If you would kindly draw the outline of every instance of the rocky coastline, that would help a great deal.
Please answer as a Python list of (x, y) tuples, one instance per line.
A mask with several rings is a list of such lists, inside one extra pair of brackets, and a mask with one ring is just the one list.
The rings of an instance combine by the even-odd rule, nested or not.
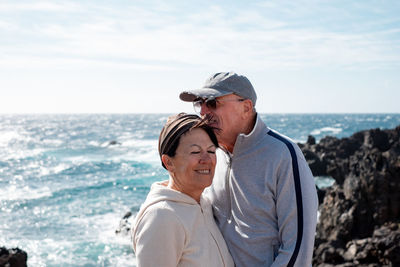
[(317, 190), (320, 202), (319, 210), (320, 214), (317, 227), (313, 261), (313, 266), (321, 267), (336, 266), (344, 267), (359, 266), (400, 266), (400, 125), (394, 129), (385, 130), (375, 129), (358, 132), (347, 138), (340, 139), (328, 136), (316, 143), (314, 137), (310, 136), (305, 144), (299, 144), (314, 175), (315, 176), (330, 176), (336, 181), (331, 187)]

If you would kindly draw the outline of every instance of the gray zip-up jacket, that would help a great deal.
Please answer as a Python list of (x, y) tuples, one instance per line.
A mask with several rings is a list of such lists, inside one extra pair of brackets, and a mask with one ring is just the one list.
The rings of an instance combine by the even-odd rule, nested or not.
[(300, 149), (296, 144), (286, 137), (268, 128), (258, 116), (254, 129), (249, 135), (242, 134), (238, 136), (232, 154), (226, 153), (219, 149), (217, 153), (217, 164), (216, 171), (212, 186), (207, 189), (206, 194), (212, 202), (214, 215), (234, 260), (236, 266), (311, 266), (317, 216), (318, 202), (314, 178)]

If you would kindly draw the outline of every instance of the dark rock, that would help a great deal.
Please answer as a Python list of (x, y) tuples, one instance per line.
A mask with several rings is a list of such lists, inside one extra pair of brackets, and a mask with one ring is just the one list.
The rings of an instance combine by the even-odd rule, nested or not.
[(372, 148), (377, 148), (381, 151), (385, 151), (389, 148), (389, 144), (388, 135), (386, 132), (382, 131), (379, 129), (375, 129), (366, 132), (364, 138), (364, 146), (371, 149)]
[(0, 247), (0, 267), (26, 267), (27, 265), (27, 259), (28, 257), (26, 252), (18, 248), (16, 248), (8, 249), (4, 247)]
[(315, 143), (310, 136), (306, 143), (300, 146), (314, 175), (328, 175), (334, 178), (337, 183), (323, 191), (317, 190), (321, 203), (319, 208), (320, 214), (317, 229), (313, 262), (313, 266), (400, 266), (400, 133), (400, 125), (394, 129), (388, 130), (375, 129), (358, 132), (347, 138), (326, 137)]
[(127, 219), (132, 216), (132, 212), (128, 211), (123, 217), (123, 219)]
[(113, 145), (121, 145), (121, 143), (115, 140), (111, 140), (113, 141), (109, 141), (108, 145), (110, 146)]
[(322, 189), (317, 186), (316, 187), (318, 197), (319, 205), (322, 204), (326, 194), (326, 189)]
[(303, 149), (303, 153), (311, 169), (314, 176), (323, 176), (327, 174), (327, 166), (326, 162), (321, 161), (318, 155), (312, 151), (311, 150)]
[(314, 252), (314, 253), (319, 255), (319, 258), (313, 262), (313, 265), (316, 265), (324, 263), (332, 264), (336, 265), (344, 262), (343, 253), (344, 251), (334, 242), (326, 242), (328, 243), (323, 243), (318, 246)]
[(307, 140), (307, 144), (310, 145), (315, 145), (316, 141), (315, 137), (314, 137), (311, 135), (309, 135)]

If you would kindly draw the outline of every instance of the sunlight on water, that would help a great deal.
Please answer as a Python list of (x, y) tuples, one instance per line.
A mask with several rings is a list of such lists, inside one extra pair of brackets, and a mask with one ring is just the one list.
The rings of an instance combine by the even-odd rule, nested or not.
[(336, 135), (340, 133), (344, 129), (332, 127), (324, 127), (320, 129), (316, 129), (314, 130), (309, 134), (314, 135), (319, 135), (323, 134), (328, 135)]
[[(11, 185), (1, 188), (0, 189), (0, 201), (5, 200), (9, 201), (18, 200), (22, 200), (37, 199), (49, 196), (51, 196), (51, 191), (48, 187), (44, 186), (40, 188), (32, 188), (28, 186), (22, 186), (15, 184), (9, 184)], [(6, 207), (1, 207), (4, 208)]]

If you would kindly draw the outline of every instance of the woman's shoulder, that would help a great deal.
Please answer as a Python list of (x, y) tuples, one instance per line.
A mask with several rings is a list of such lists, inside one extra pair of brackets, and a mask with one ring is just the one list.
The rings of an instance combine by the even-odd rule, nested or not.
[(175, 210), (176, 203), (171, 203), (170, 201), (164, 200), (153, 204), (152, 205), (147, 207), (146, 211), (143, 213), (143, 217), (159, 217), (160, 219), (171, 220), (177, 219), (177, 216)]
[(163, 200), (153, 204), (147, 208), (142, 217), (156, 217), (162, 220), (177, 221), (181, 221), (185, 218), (196, 212), (196, 208), (191, 204), (167, 200)]
[(134, 227), (135, 231), (141, 232), (145, 232), (150, 231), (148, 232), (158, 231), (159, 229), (170, 230), (175, 229), (174, 232), (179, 231), (184, 231), (184, 225), (176, 212), (167, 201), (160, 201), (148, 207), (141, 215), (138, 219)]

